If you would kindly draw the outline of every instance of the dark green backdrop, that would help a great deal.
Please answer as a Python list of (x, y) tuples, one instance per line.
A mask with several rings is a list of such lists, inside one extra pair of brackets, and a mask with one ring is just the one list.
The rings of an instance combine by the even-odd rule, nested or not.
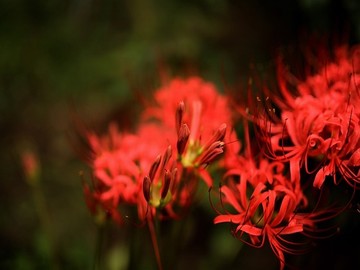
[[(97, 228), (84, 203), (79, 172), (88, 169), (69, 142), (74, 133), (70, 123), (74, 113), (94, 128), (102, 131), (110, 119), (114, 119), (124, 127), (131, 128), (136, 122), (138, 96), (148, 97), (158, 84), (160, 70), (172, 75), (197, 74), (214, 83), (221, 89), (225, 89), (225, 82), (231, 85), (240, 85), (246, 81), (251, 64), (259, 69), (270, 67), (278, 50), (306, 44), (306, 39), (315, 36), (330, 42), (344, 40), (354, 45), (360, 40), (360, 6), (356, 0), (340, 1), (323, 0), (271, 1), (232, 1), (200, 0), (193, 1), (167, 0), (121, 0), (0, 0), (0, 216), (0, 269), (75, 269), (92, 269), (95, 261)], [(184, 238), (187, 242), (171, 269), (277, 269), (278, 265), (269, 250), (256, 250), (244, 247), (230, 236), (229, 228), (225, 226), (214, 227), (210, 226), (212, 217), (210, 212), (194, 213), (201, 221), (188, 221)], [(110, 226), (105, 231), (102, 246), (102, 269), (117, 269), (131, 258), (130, 269), (154, 269), (155, 264), (147, 231), (131, 228), (119, 229)], [(291, 260), (295, 264), (310, 270), (325, 264), (329, 269), (350, 269), (360, 265), (359, 217), (353, 217), (346, 227), (347, 231), (335, 239), (323, 241), (313, 253)], [(34, 187), (26, 182), (20, 161), (20, 154), (27, 149), (34, 151), (39, 157), (41, 167), (40, 184)], [(163, 241), (169, 249), (174, 244)], [(48, 241), (49, 232), (53, 241)]]

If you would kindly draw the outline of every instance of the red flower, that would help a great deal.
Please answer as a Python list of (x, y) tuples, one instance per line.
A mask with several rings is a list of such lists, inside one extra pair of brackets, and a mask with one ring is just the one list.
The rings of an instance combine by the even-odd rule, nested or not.
[[(136, 134), (120, 133), (114, 125), (110, 125), (108, 135), (100, 137), (92, 133), (88, 133), (88, 140), (94, 154), (91, 162), (95, 178), (101, 188), (96, 191), (96, 199), (105, 205), (111, 205), (114, 209), (121, 205), (136, 205), (140, 219), (145, 218), (149, 205), (152, 212), (158, 209), (167, 212), (168, 217), (176, 217), (177, 209), (188, 208), (196, 192), (199, 178), (203, 179), (208, 186), (212, 186), (212, 179), (205, 167), (223, 153), (226, 124), (222, 123), (223, 120), (230, 121), (230, 116), (226, 106), (226, 99), (219, 95), (212, 84), (203, 82), (200, 78), (191, 78), (187, 80), (174, 79), (169, 85), (155, 92), (155, 100), (159, 103), (155, 106), (146, 108)], [(157, 156), (165, 147), (169, 147), (163, 156)], [(174, 153), (172, 149), (176, 149), (178, 154)], [(185, 104), (182, 100), (186, 100)]]
[(274, 253), (280, 259), (280, 268), (283, 269), (285, 265), (285, 254), (299, 254), (306, 250), (306, 241), (299, 242), (294, 236), (302, 235), (307, 236), (311, 233), (316, 233), (316, 226), (318, 222), (329, 219), (334, 215), (331, 210), (324, 210), (312, 209), (311, 213), (307, 213), (309, 207), (308, 200), (305, 195), (300, 181), (290, 181), (287, 164), (280, 161), (269, 160), (260, 153), (254, 157), (252, 146), (252, 141), (249, 135), (248, 123), (244, 121), (244, 134), (247, 147), (244, 153), (238, 153), (237, 158), (233, 157), (223, 178), (223, 184), (220, 188), (220, 203), (224, 210), (219, 212), (214, 220), (214, 224), (223, 223), (230, 223), (236, 226), (233, 233), (238, 239), (254, 247), (262, 247), (267, 240)]
[(233, 232), (238, 239), (254, 247), (262, 247), (266, 241), (268, 241), (274, 253), (280, 259), (280, 269), (283, 269), (285, 265), (285, 253), (296, 254), (305, 252), (305, 241), (299, 242), (291, 236), (300, 234), (306, 235), (310, 232), (316, 232), (316, 222), (321, 220), (323, 215), (326, 215), (327, 211), (314, 211), (309, 214), (305, 212), (301, 213), (301, 210), (305, 211), (307, 204), (307, 200), (298, 185), (292, 183), (285, 175), (284, 164), (279, 162), (269, 162), (265, 159), (260, 158), (257, 165), (253, 159), (246, 157), (242, 157), (237, 167), (229, 170), (224, 177), (225, 183), (220, 189), (221, 195), (221, 204), (226, 208), (225, 213), (218, 213), (214, 220), (214, 224), (223, 223), (234, 223), (236, 227)]
[(204, 168), (215, 160), (218, 156), (224, 152), (226, 131), (231, 125), (231, 116), (226, 98), (220, 95), (213, 84), (204, 81), (198, 77), (192, 77), (184, 80), (178, 78), (174, 79), (168, 84), (157, 90), (154, 95), (155, 102), (155, 106), (149, 106), (145, 111), (142, 118), (146, 120), (154, 119), (172, 130), (177, 138), (175, 146), (178, 152), (178, 158), (182, 168), (194, 170), (201, 175), (202, 178), (208, 186), (212, 185), (212, 178)]
[(110, 209), (117, 209), (119, 205), (133, 206), (137, 206), (139, 218), (143, 220), (146, 213), (146, 202), (141, 193), (144, 175), (148, 172), (153, 161), (157, 154), (164, 146), (167, 141), (158, 140), (167, 133), (166, 129), (164, 130), (161, 126), (153, 124), (144, 124), (139, 127), (137, 134), (124, 133), (120, 133), (114, 125), (110, 125), (109, 130), (109, 134), (102, 137), (99, 137), (94, 134), (89, 134), (89, 141), (95, 154), (91, 164), (96, 183), (94, 184), (102, 188), (97, 188), (94, 195), (100, 203), (109, 207), (111, 205)]
[[(300, 181), (300, 169), (304, 168), (308, 174), (315, 174), (314, 186), (320, 188), (323, 184), (327, 176), (333, 176), (335, 184), (339, 183), (336, 177), (337, 173), (352, 186), (360, 182), (359, 168), (360, 164), (356, 158), (360, 144), (360, 129), (359, 90), (357, 85), (360, 81), (357, 73), (360, 69), (357, 49), (350, 57), (344, 48), (340, 48), (337, 53), (337, 58), (335, 62), (326, 65), (314, 75), (309, 75), (304, 82), (295, 81), (286, 71), (280, 63), (278, 79), (282, 97), (272, 97), (280, 110), (280, 119), (274, 122), (275, 117), (271, 118), (271, 123), (259, 117), (257, 121), (262, 130), (264, 137), (269, 137), (271, 155), (278, 160), (288, 161), (290, 164), (292, 181)], [(290, 91), (288, 80), (295, 83), (296, 93)], [(311, 170), (308, 165), (311, 159), (313, 165)]]

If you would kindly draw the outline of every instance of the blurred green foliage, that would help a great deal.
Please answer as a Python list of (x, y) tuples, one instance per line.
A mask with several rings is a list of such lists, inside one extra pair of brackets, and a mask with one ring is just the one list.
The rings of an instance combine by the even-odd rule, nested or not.
[[(278, 49), (299, 42), (302, 33), (328, 36), (346, 31), (350, 42), (357, 43), (360, 37), (360, 8), (356, 1), (305, 0), (291, 1), (234, 1), (198, 0), (194, 1), (90, 0), (0, 0), (0, 144), (1, 148), (0, 229), (0, 269), (92, 269), (96, 262), (97, 228), (84, 203), (79, 172), (88, 169), (70, 145), (67, 134), (74, 132), (70, 123), (73, 116), (70, 112), (74, 109), (85, 122), (91, 123), (93, 128), (105, 128), (111, 118), (128, 127), (133, 126), (140, 106), (138, 96), (148, 97), (158, 84), (163, 67), (170, 75), (198, 74), (224, 88), (224, 81), (234, 85), (246, 81), (251, 63), (259, 68), (269, 65)], [(262, 251), (242, 247), (241, 243), (232, 238), (226, 226), (212, 227), (212, 208), (193, 213), (192, 217), (202, 218), (198, 225), (190, 218), (183, 230), (184, 244), (179, 246), (176, 260), (168, 262), (170, 269), (220, 269), (238, 267), (254, 269), (262, 263), (263, 269), (278, 268), (269, 250), (264, 252), (271, 259), (257, 260)], [(120, 269), (129, 264), (129, 269), (153, 269), (155, 264), (147, 231), (130, 228), (118, 229), (110, 226), (103, 234), (102, 269)], [(41, 169), (40, 182), (34, 186), (27, 185), (20, 161), (20, 154), (28, 148), (39, 156)], [(343, 269), (345, 258), (334, 258), (336, 269)], [(318, 266), (317, 256), (327, 256), (320, 253), (310, 258), (313, 265)], [(166, 243), (162, 243), (174, 248), (175, 243)], [(135, 234), (135, 242), (128, 241)]]

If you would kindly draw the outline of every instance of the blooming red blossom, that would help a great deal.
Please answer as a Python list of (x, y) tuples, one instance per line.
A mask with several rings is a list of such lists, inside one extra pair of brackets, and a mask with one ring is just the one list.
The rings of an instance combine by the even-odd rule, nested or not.
[(252, 246), (260, 248), (268, 241), (274, 253), (280, 259), (280, 269), (283, 269), (285, 265), (285, 253), (298, 254), (306, 252), (306, 241), (300, 242), (291, 236), (298, 235), (306, 235), (310, 232), (316, 232), (316, 223), (322, 220), (327, 213), (325, 210), (307, 213), (306, 209), (308, 202), (299, 185), (295, 184), (286, 176), (285, 164), (278, 161), (268, 161), (267, 159), (260, 157), (257, 163), (251, 158), (244, 156), (239, 156), (238, 162), (238, 166), (230, 169), (224, 176), (224, 183), (220, 189), (221, 203), (226, 210), (218, 213), (214, 220), (214, 224), (223, 223), (230, 223), (236, 226), (233, 233), (240, 240)]
[[(137, 205), (139, 218), (143, 219), (150, 207), (152, 212), (159, 209), (171, 217), (176, 217), (176, 209), (187, 208), (196, 192), (199, 176), (208, 186), (212, 186), (212, 178), (206, 169), (207, 165), (215, 160), (224, 150), (224, 141), (227, 125), (220, 121), (230, 121), (230, 115), (226, 107), (226, 99), (220, 96), (212, 85), (204, 82), (198, 78), (191, 78), (187, 80), (174, 79), (170, 84), (169, 88), (164, 87), (155, 92), (155, 100), (159, 103), (155, 106), (146, 108), (136, 133), (120, 133), (115, 125), (110, 125), (108, 135), (100, 137), (92, 133), (88, 133), (88, 141), (94, 154), (91, 163), (98, 188), (93, 194), (98, 202), (114, 210), (120, 205)], [(167, 150), (164, 155), (159, 155), (167, 146)], [(176, 100), (182, 97), (186, 102), (182, 100)]]
[(157, 157), (150, 168), (148, 175), (145, 176), (143, 184), (143, 192), (146, 200), (152, 208), (153, 213), (157, 207), (161, 209), (168, 215), (173, 218), (177, 218), (182, 215), (177, 214), (178, 210), (182, 212), (186, 211), (191, 204), (196, 193), (200, 176), (210, 187), (212, 180), (205, 167), (223, 153), (224, 141), (226, 130), (226, 124), (221, 125), (208, 140), (203, 146), (198, 140), (194, 141), (189, 141), (190, 133), (187, 124), (182, 122), (184, 109), (184, 103), (180, 102), (175, 115), (175, 122), (177, 138), (176, 145), (177, 152), (173, 152), (173, 148), (170, 144), (164, 154)]
[(104, 205), (111, 205), (110, 209), (116, 209), (120, 205), (137, 205), (139, 217), (142, 221), (146, 213), (146, 202), (142, 195), (142, 191), (143, 178), (149, 170), (152, 163), (157, 154), (164, 146), (166, 142), (157, 139), (166, 134), (166, 130), (163, 130), (160, 126), (153, 124), (144, 124), (139, 127), (137, 134), (125, 133), (120, 133), (115, 125), (110, 125), (109, 130), (109, 134), (102, 137), (99, 137), (92, 133), (89, 133), (88, 138), (94, 154), (94, 158), (91, 164), (96, 184), (102, 188), (96, 188), (96, 200), (100, 201)]
[[(175, 146), (178, 152), (178, 157), (182, 168), (193, 169), (197, 171), (208, 186), (212, 185), (212, 178), (204, 168), (224, 152), (226, 131), (231, 127), (232, 118), (228, 106), (227, 98), (221, 96), (213, 84), (204, 81), (198, 77), (192, 77), (187, 79), (182, 79), (178, 78), (174, 79), (168, 84), (157, 90), (154, 94), (155, 105), (147, 107), (143, 114), (143, 119), (155, 119), (174, 131), (174, 133), (177, 138)], [(176, 113), (174, 122), (174, 112)]]
[[(244, 125), (244, 138), (246, 142), (246, 148), (243, 152), (231, 153), (232, 157), (228, 163), (227, 170), (223, 176), (223, 182), (220, 188), (220, 203), (224, 210), (219, 212), (214, 220), (214, 224), (223, 223), (230, 223), (236, 226), (233, 233), (238, 239), (252, 246), (261, 248), (267, 240), (274, 253), (280, 260), (280, 270), (285, 267), (285, 254), (300, 254), (307, 250), (306, 246), (309, 235), (316, 235), (318, 222), (327, 220), (334, 216), (334, 209), (313, 209), (309, 210), (309, 203), (300, 181), (294, 181), (290, 179), (287, 163), (282, 160), (267, 159), (261, 152), (255, 156), (253, 152), (258, 152), (256, 148), (251, 147), (254, 142), (250, 136), (249, 125), (245, 120)], [(305, 240), (300, 242), (294, 236), (303, 235)], [(237, 146), (234, 150), (238, 150)]]
[[(334, 62), (327, 64), (314, 75), (310, 75), (302, 82), (294, 80), (284, 68), (282, 64), (279, 64), (278, 81), (282, 97), (273, 96), (273, 99), (280, 111), (280, 118), (276, 121), (269, 123), (263, 120), (257, 121), (263, 130), (270, 135), (271, 155), (279, 160), (289, 161), (292, 174), (291, 179), (296, 182), (300, 177), (300, 171), (303, 167), (307, 173), (315, 175), (313, 185), (318, 188), (322, 186), (327, 176), (332, 176), (336, 184), (338, 183), (337, 174), (353, 187), (360, 182), (358, 169), (360, 165), (358, 157), (360, 142), (360, 131), (359, 126), (360, 120), (358, 83), (360, 82), (358, 73), (360, 70), (358, 49), (354, 50), (352, 54), (348, 54), (346, 48), (339, 48), (336, 54), (337, 58)], [(296, 93), (290, 90), (289, 81), (295, 82)], [(310, 160), (315, 166), (309, 167)]]

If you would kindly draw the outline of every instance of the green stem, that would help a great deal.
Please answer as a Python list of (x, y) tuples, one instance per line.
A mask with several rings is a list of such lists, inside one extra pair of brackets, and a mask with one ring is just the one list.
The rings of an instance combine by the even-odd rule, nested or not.
[(152, 242), (155, 255), (158, 267), (158, 270), (162, 270), (162, 266), (160, 254), (159, 247), (157, 239), (156, 234), (154, 223), (154, 221), (152, 217), (152, 215), (149, 215), (147, 222), (149, 230), (151, 237)]
[(94, 261), (93, 270), (99, 270), (101, 269), (102, 259), (102, 247), (104, 242), (105, 236), (106, 226), (105, 224), (98, 224), (97, 227), (97, 234), (96, 241), (95, 252)]

